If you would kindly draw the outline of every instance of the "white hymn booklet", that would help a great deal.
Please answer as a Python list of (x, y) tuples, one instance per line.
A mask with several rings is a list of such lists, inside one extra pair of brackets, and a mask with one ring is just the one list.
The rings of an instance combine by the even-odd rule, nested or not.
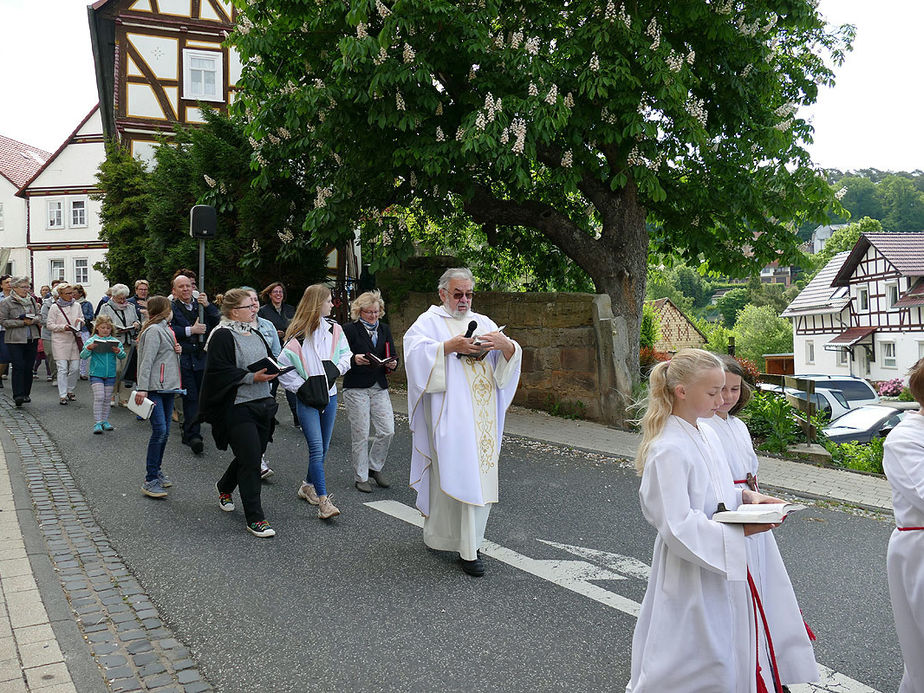
[(743, 504), (733, 511), (716, 512), (712, 519), (719, 522), (741, 524), (750, 524), (781, 523), (789, 512), (805, 509), (805, 505), (785, 503), (766, 503), (764, 504)]

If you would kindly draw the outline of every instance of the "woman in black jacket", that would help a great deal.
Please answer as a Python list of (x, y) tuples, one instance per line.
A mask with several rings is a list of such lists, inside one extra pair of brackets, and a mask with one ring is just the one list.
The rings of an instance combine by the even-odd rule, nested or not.
[(235, 488), (239, 489), (248, 531), (260, 538), (275, 536), (275, 531), (266, 520), (261, 503), (260, 462), (267, 445), (271, 440), (278, 406), (270, 393), (270, 382), (276, 378), (276, 374), (268, 375), (265, 368), (252, 372), (247, 367), (273, 355), (263, 337), (252, 326), (258, 307), (246, 289), (232, 289), (224, 294), (221, 306), (222, 320), (218, 327), (213, 330), (206, 347), (206, 360), (199, 405), (198, 420), (210, 423), (216, 447), (224, 451), (230, 444), (234, 457), (216, 486), (221, 510), (234, 511), (232, 495)]
[[(278, 281), (272, 283), (260, 292), (260, 297), (265, 303), (260, 307), (258, 315), (263, 318), (272, 322), (278, 334), (281, 343), (285, 342), (285, 335), (288, 327), (295, 313), (295, 308), (289, 304), (285, 302), (286, 292), (284, 285)], [(289, 407), (292, 414), (295, 427), (301, 427), (296, 411), (296, 397), (294, 393), (284, 390)], [(270, 394), (275, 398), (279, 384), (278, 380), (273, 380)]]
[[(386, 311), (379, 290), (362, 293), (351, 303), (351, 316), (354, 321), (344, 326), (344, 333), (353, 354), (351, 368), (343, 377), (343, 399), (351, 429), (351, 455), (354, 471), (354, 483), (359, 492), (372, 493), (370, 478), (380, 487), (386, 488), (390, 486), (382, 471), (394, 433), (394, 417), (388, 389), (387, 375), (397, 367), (397, 355), (389, 326), (380, 321)], [(370, 443), (370, 421), (373, 431)]]

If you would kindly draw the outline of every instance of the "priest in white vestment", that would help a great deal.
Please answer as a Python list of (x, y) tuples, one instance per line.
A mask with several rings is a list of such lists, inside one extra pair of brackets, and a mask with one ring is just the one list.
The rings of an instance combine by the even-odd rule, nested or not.
[(459, 552), (463, 571), (476, 577), (485, 572), (478, 550), (481, 546), (491, 505), (498, 501), (498, 462), (505, 416), (518, 384), (522, 354), (520, 346), (506, 336), (491, 319), (472, 310), (474, 279), (468, 268), (448, 269), (439, 280), (440, 304), (421, 314), (404, 336), (403, 345), (408, 384), (408, 407), (412, 436), (411, 485), (417, 492), (417, 506), (424, 517), (424, 543), (432, 549)]

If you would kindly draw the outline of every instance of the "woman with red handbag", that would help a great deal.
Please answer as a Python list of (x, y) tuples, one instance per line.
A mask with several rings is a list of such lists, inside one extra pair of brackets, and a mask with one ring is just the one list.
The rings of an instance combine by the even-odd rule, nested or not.
[(65, 405), (77, 398), (74, 392), (79, 371), (80, 353), (83, 347), (81, 332), (84, 322), (84, 316), (80, 305), (75, 299), (75, 292), (72, 285), (60, 282), (57, 286), (58, 297), (49, 310), (48, 317), (48, 327), (52, 334), (52, 344), (57, 366), (57, 380), (60, 404)]

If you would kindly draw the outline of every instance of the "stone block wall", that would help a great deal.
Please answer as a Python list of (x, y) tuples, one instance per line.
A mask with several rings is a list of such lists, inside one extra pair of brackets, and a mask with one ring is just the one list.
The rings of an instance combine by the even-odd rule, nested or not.
[[(610, 423), (605, 399), (611, 377), (607, 375), (613, 365), (601, 362), (600, 327), (595, 315), (595, 295), (579, 293), (530, 293), (476, 292), (474, 310), (489, 316), (499, 325), (506, 325), (505, 333), (520, 344), (523, 350), (523, 365), (520, 383), (514, 403), (528, 407), (547, 410), (554, 403), (568, 411), (575, 411), (577, 402), (583, 403), (583, 414), (588, 419)], [(439, 301), (437, 293), (407, 293), (400, 306), (386, 305), (387, 315), (399, 352), (403, 354), (403, 335), (420, 313)], [(391, 379), (403, 384), (404, 370), (400, 368)], [(609, 338), (610, 327), (607, 323), (602, 339)]]

